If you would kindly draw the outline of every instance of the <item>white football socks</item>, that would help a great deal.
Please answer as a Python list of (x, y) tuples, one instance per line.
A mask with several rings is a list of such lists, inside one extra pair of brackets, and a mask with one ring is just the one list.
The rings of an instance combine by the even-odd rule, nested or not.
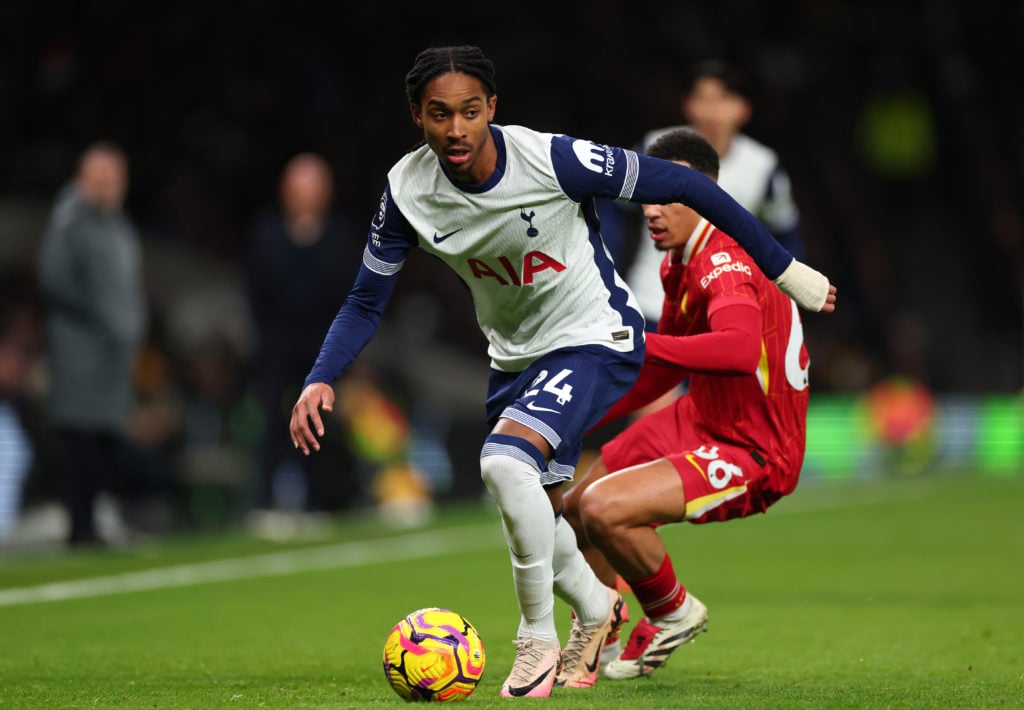
[(522, 615), (518, 637), (533, 637), (548, 641), (558, 641), (553, 611), (554, 605), (552, 559), (555, 535), (555, 520), (549, 499), (540, 483), (539, 473), (533, 466), (510, 456), (502, 455), (487, 455), (481, 458), (481, 469), (483, 481), (497, 504), (502, 520), (506, 540), (509, 546), (515, 587)]
[(553, 561), (555, 593), (574, 609), (581, 623), (586, 626), (602, 623), (609, 613), (609, 596), (606, 588), (597, 577), (578, 548), (575, 534), (571, 525), (560, 515), (555, 524), (555, 543)]

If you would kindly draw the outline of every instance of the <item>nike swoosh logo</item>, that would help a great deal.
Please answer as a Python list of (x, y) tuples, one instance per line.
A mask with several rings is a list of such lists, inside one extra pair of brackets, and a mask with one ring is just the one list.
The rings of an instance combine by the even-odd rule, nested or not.
[(526, 405), (529, 410), (535, 411), (556, 413), (560, 413), (559, 410), (543, 407), (536, 405), (532, 402), (530, 402)]
[(509, 686), (509, 694), (515, 697), (521, 697), (526, 695), (541, 684), (554, 670), (554, 665), (529, 684), (522, 687), (515, 687)]
[(586, 669), (587, 668), (588, 672), (592, 673), (597, 670), (604, 647), (604, 645), (602, 643), (597, 649), (593, 661), (585, 664)]
[(453, 235), (463, 230), (461, 228), (440, 236), (435, 232), (433, 236), (433, 241), (435, 244), (439, 244)]

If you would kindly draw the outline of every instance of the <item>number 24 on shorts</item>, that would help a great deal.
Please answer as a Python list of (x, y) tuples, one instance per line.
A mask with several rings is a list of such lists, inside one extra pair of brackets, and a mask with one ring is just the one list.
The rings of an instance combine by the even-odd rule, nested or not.
[[(572, 399), (572, 386), (568, 384), (560, 385), (564, 379), (571, 375), (573, 371), (570, 369), (563, 369), (553, 377), (547, 380), (542, 388), (546, 392), (554, 394), (557, 398), (557, 403), (563, 405)], [(531, 384), (529, 389), (524, 393), (524, 397), (534, 397), (539, 394), (541, 390), (538, 386), (541, 382), (546, 380), (548, 375), (548, 370), (541, 370), (540, 372)]]

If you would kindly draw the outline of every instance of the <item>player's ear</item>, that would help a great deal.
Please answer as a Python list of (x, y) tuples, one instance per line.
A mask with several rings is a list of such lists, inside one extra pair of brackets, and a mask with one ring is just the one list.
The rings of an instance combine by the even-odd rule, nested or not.
[(489, 123), (493, 122), (496, 111), (496, 106), (497, 98), (496, 94), (490, 96), (487, 101), (487, 119)]
[(685, 118), (687, 122), (692, 122), (692, 109), (693, 101), (690, 95), (686, 94), (681, 98), (680, 105), (681, 114)]
[(423, 127), (422, 113), (422, 109), (418, 104), (414, 103), (410, 103), (410, 108), (412, 119), (417, 126), (421, 128)]
[(738, 106), (738, 119), (741, 124), (745, 124), (751, 120), (753, 110), (751, 101), (745, 97), (739, 95)]

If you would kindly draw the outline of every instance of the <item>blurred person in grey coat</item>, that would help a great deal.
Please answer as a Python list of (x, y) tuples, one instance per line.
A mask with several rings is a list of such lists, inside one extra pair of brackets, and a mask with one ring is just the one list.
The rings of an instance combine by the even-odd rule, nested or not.
[(122, 208), (128, 184), (128, 167), (125, 153), (114, 144), (103, 142), (91, 145), (82, 154), (73, 181), (59, 193), (47, 226), (40, 255), (40, 285), (46, 309), (49, 385), (47, 412), (51, 424), (57, 431), (62, 450), (61, 493), (70, 520), (69, 543), (73, 545), (101, 544), (94, 520), (94, 499), (125, 466), (128, 458), (125, 433), (134, 402), (133, 363), (147, 327), (147, 306), (143, 289), (141, 249), (136, 230)]

